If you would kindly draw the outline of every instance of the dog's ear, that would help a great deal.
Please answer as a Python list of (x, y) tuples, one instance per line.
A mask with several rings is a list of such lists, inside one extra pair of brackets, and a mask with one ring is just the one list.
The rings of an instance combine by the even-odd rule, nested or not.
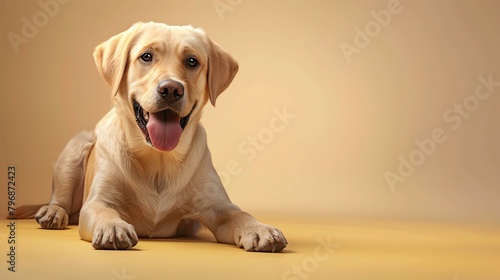
[(142, 22), (138, 22), (127, 30), (110, 38), (96, 47), (93, 54), (95, 62), (99, 72), (101, 75), (111, 87), (113, 96), (115, 96), (118, 92), (123, 75), (128, 62), (128, 58), (131, 46), (131, 43), (137, 32), (137, 31), (143, 24)]
[(209, 39), (208, 40), (208, 63), (207, 80), (210, 100), (213, 106), (215, 106), (216, 100), (217, 98), (229, 85), (238, 71), (238, 64), (236, 60), (216, 43)]

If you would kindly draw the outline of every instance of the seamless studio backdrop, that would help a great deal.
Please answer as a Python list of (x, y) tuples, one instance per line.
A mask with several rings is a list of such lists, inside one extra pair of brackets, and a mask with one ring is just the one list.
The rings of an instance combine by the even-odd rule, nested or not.
[[(65, 1), (48, 0), (24, 1), (2, 0), (0, 4), (2, 72), (0, 76), (0, 169), (6, 183), (7, 165), (17, 166), (17, 205), (45, 203), (50, 200), (52, 168), (58, 155), (68, 140), (81, 130), (90, 130), (111, 107), (110, 90), (96, 69), (92, 56), (94, 47), (138, 21), (152, 21), (201, 27), (239, 61), (240, 70), (232, 84), (218, 99), (216, 109), (208, 103), (203, 118), (214, 163), (233, 202), (251, 213), (262, 215), (321, 217), (326, 219), (359, 217), (462, 222), (498, 223), (500, 219), (500, 109), (500, 39), (498, 35), (500, 3), (496, 1), (410, 1), (402, 0), (358, 1)], [(5, 189), (0, 197), (0, 216), (7, 216)]]

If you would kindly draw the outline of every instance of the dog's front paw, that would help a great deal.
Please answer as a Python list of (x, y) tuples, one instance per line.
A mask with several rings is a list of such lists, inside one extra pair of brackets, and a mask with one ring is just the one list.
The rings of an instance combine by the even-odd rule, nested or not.
[(268, 225), (262, 224), (258, 224), (254, 225), (248, 226), (236, 237), (236, 245), (243, 248), (247, 251), (272, 252), (278, 252), (285, 248), (288, 243), (282, 232), (278, 229)]
[(68, 215), (65, 209), (57, 205), (45, 205), (39, 209), (35, 216), (35, 219), (42, 228), (47, 229), (64, 229), (68, 224)]
[(97, 225), (93, 233), (92, 246), (96, 249), (118, 249), (122, 250), (129, 249), (135, 246), (138, 242), (138, 238), (134, 228), (132, 225), (120, 219), (113, 219), (101, 224)]

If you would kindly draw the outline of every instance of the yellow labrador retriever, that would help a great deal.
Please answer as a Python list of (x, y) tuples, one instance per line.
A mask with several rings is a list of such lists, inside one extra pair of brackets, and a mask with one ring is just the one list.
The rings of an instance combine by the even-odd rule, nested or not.
[[(96, 47), (94, 55), (97, 68), (112, 90), (114, 108), (101, 119), (93, 133), (87, 132), (80, 133), (69, 142), (59, 157), (53, 174), (53, 193), (50, 203), (41, 207), (34, 216), (42, 228), (61, 229), (72, 223), (79, 223), (79, 232), (82, 239), (92, 242), (95, 249), (128, 249), (137, 245), (138, 237), (159, 238), (194, 235), (201, 225), (208, 227), (219, 242), (234, 244), (248, 251), (264, 251), (277, 252), (285, 248), (287, 242), (281, 231), (273, 227), (259, 222), (230, 201), (212, 164), (205, 131), (200, 122), (202, 109), (208, 101), (215, 105), (216, 99), (230, 84), (238, 69), (238, 65), (234, 58), (213, 41), (201, 30), (186, 26), (171, 26), (152, 22), (137, 24)], [(35, 206), (24, 206), (18, 210), (17, 219), (33, 215)]]

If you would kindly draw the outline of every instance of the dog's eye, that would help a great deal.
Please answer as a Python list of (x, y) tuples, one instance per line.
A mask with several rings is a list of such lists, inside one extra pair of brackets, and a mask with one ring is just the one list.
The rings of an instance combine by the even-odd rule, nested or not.
[(195, 67), (199, 65), (199, 63), (197, 59), (193, 57), (189, 57), (186, 62), (187, 66), (191, 67)]
[(151, 62), (153, 59), (153, 55), (151, 53), (147, 52), (146, 52), (142, 54), (141, 53), (140, 59), (144, 61), (145, 62)]

